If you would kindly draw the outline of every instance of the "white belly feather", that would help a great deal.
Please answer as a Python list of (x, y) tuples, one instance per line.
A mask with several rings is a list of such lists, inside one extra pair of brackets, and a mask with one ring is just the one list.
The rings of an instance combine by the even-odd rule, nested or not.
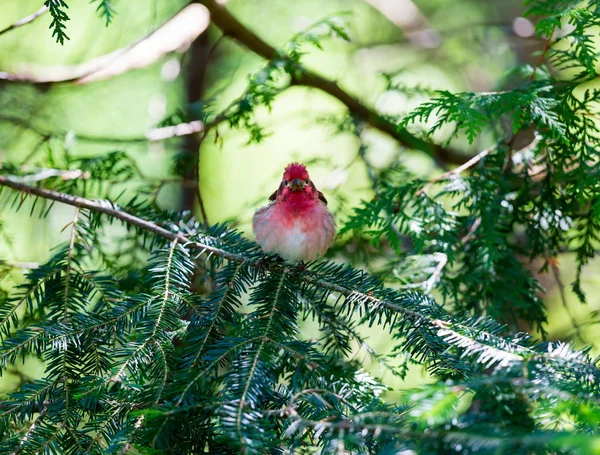
[(253, 226), (257, 241), (266, 253), (276, 253), (289, 262), (297, 262), (301, 260), (311, 261), (323, 255), (332, 242), (335, 235), (335, 225), (333, 217), (324, 204), (315, 207), (315, 211), (322, 211), (321, 216), (313, 216), (314, 223), (307, 223), (305, 219), (294, 219), (291, 224), (284, 227), (272, 218), (274, 208), (273, 204), (256, 212), (253, 222)]

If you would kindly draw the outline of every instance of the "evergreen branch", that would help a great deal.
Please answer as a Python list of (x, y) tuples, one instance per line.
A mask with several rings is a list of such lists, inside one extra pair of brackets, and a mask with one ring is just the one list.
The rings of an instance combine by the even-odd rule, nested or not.
[(25, 445), (38, 426), (42, 420), (46, 416), (48, 407), (50, 403), (49, 402), (45, 402), (38, 416), (31, 425), (27, 432), (23, 436), (17, 448), (11, 455), (17, 455), (22, 452), (25, 447)]
[(0, 31), (0, 36), (15, 29), (28, 24), (32, 22), (47, 12), (48, 12), (48, 6), (44, 5), (35, 12), (17, 21), (5, 28)]
[(94, 446), (100, 442), (100, 439), (103, 435), (103, 430), (109, 426), (117, 415), (122, 410), (118, 407), (116, 407), (112, 414), (107, 418), (101, 427), (97, 428), (96, 434), (94, 438), (90, 442), (85, 451), (85, 453), (89, 453)]
[(173, 240), (169, 249), (167, 261), (165, 269), (165, 275), (164, 296), (159, 312), (158, 317), (154, 325), (154, 328), (151, 335), (149, 339), (154, 339), (154, 338), (162, 320), (167, 303), (168, 302), (171, 290), (170, 288), (171, 284), (171, 270), (173, 262), (173, 256), (178, 244), (178, 240)]
[[(188, 238), (180, 234), (176, 234), (154, 223), (139, 218), (121, 210), (113, 204), (107, 201), (95, 201), (42, 188), (35, 187), (15, 181), (6, 176), (0, 175), (0, 186), (6, 186), (25, 193), (30, 194), (82, 209), (87, 209), (97, 213), (101, 213), (120, 220), (126, 223), (150, 232), (171, 241), (176, 240), (185, 246), (188, 242)], [(220, 249), (206, 245), (204, 249), (211, 252), (215, 252), (225, 258), (239, 261), (244, 259), (241, 256), (229, 253)]]
[(240, 341), (235, 343), (204, 367), (186, 386), (183, 390), (175, 406), (177, 407), (181, 405), (192, 386), (208, 372), (221, 363), (228, 355), (246, 345), (251, 343), (255, 341), (261, 340), (265, 337), (259, 336), (253, 338), (238, 340)]
[(294, 65), (294, 71), (292, 75), (292, 84), (316, 88), (336, 98), (347, 107), (354, 116), (392, 137), (401, 144), (407, 147), (421, 151), (444, 163), (461, 164), (465, 162), (467, 157), (453, 150), (420, 139), (365, 105), (354, 96), (346, 92), (336, 83), (316, 74), (282, 55), (277, 49), (273, 47), (247, 28), (225, 8), (215, 0), (199, 0), (210, 12), (212, 21), (224, 34), (233, 38), (253, 52), (267, 60), (287, 60), (287, 63)]
[(69, 244), (67, 252), (67, 262), (65, 270), (65, 285), (63, 307), (63, 319), (68, 319), (68, 310), (69, 296), (71, 276), (72, 264), (73, 256), (75, 252), (75, 242), (77, 234), (77, 223), (79, 218), (80, 210), (78, 207), (76, 207), (73, 219), (71, 223), (71, 231)]
[(22, 395), (25, 395), (23, 402), (12, 404), (14, 403), (7, 404), (7, 408), (4, 412), (0, 413), (0, 418), (11, 416), (14, 416), (16, 411), (26, 406), (29, 408), (28, 412), (22, 411), (22, 413), (31, 416), (35, 413), (39, 413), (45, 404), (47, 404), (47, 400), (42, 400), (45, 396), (49, 395), (49, 393), (58, 382), (58, 379), (48, 382), (42, 387), (34, 391), (32, 395), (26, 395), (21, 392)]
[(253, 354), (254, 357), (246, 377), (244, 378), (245, 384), (239, 399), (236, 404), (235, 425), (239, 443), (244, 454), (246, 451), (246, 444), (243, 429), (243, 420), (247, 420), (244, 416), (244, 409), (247, 405), (247, 397), (251, 386), (254, 381), (254, 378), (261, 355), (261, 353), (266, 343), (272, 327), (275, 315), (278, 311), (277, 306), (280, 302), (280, 298), (286, 277), (286, 273), (284, 270), (277, 284), (272, 300), (272, 304), (271, 309), (267, 316), (267, 322), (259, 346)]
[(10, 325), (9, 323), (5, 329), (5, 324), (11, 320), (15, 320), (17, 311), (20, 306), (31, 298), (31, 295), (35, 295), (42, 287), (46, 282), (48, 280), (55, 276), (59, 271), (53, 271), (48, 275), (44, 276), (44, 277), (37, 281), (35, 285), (27, 290), (21, 298), (8, 311), (4, 314), (0, 320), (0, 331), (4, 332), (8, 336), (10, 333)]
[(196, 354), (190, 363), (191, 366), (195, 366), (199, 358), (203, 355), (205, 346), (209, 340), (215, 326), (219, 320), (218, 316), (223, 306), (226, 301), (234, 291), (233, 283), (237, 280), (239, 274), (241, 275), (244, 264), (243, 262), (239, 262), (235, 267), (232, 274), (229, 278), (229, 283), (225, 284), (227, 287), (218, 300), (216, 307), (214, 311), (214, 315), (208, 327), (204, 327), (204, 334), (199, 344), (194, 343), (194, 349), (196, 350)]
[(141, 352), (150, 344), (154, 344), (156, 340), (148, 338), (138, 346), (136, 348), (128, 357), (126, 361), (122, 364), (115, 374), (107, 382), (122, 382), (122, 378), (128, 366), (131, 362), (135, 361), (137, 354)]
[(154, 344), (160, 353), (159, 356), (162, 362), (163, 372), (163, 379), (160, 385), (158, 393), (156, 394), (156, 398), (154, 404), (157, 405), (159, 404), (165, 387), (167, 383), (169, 371), (167, 360), (167, 356), (165, 351), (159, 342)]
[(97, 5), (96, 11), (99, 15), (99, 16), (104, 18), (106, 26), (110, 24), (115, 13), (114, 8), (112, 4), (112, 0), (90, 0), (93, 2), (98, 2), (98, 7)]
[(52, 342), (59, 339), (73, 337), (80, 335), (88, 331), (92, 332), (93, 331), (113, 324), (126, 318), (137, 311), (150, 304), (155, 300), (159, 298), (159, 296), (154, 296), (147, 300), (142, 300), (138, 303), (124, 311), (110, 318), (97, 323), (83, 326), (75, 330), (52, 337), (47, 340)]
[[(344, 285), (322, 278), (309, 272), (298, 275), (298, 279), (326, 290), (335, 292), (346, 297), (347, 302), (357, 306), (368, 314), (372, 312), (372, 317), (377, 317), (378, 309), (385, 308), (398, 314), (402, 314), (414, 321), (422, 321), (439, 331), (447, 342), (455, 342), (458, 347), (466, 347), (468, 352), (497, 361), (505, 361), (525, 357), (550, 360), (560, 357), (561, 348), (545, 354), (523, 345), (506, 340), (499, 336), (480, 329), (475, 330), (469, 326), (457, 321), (447, 321), (410, 309), (376, 296), (371, 292), (361, 292)], [(259, 263), (260, 258), (247, 256), (214, 246), (219, 244), (219, 240), (205, 235), (201, 236), (205, 241), (196, 241), (180, 233), (176, 233), (124, 211), (107, 201), (95, 201), (21, 183), (0, 175), (0, 186), (6, 186), (23, 192), (106, 215), (155, 234), (170, 241), (199, 250), (201, 254), (208, 253), (229, 260), (255, 266)], [(293, 273), (292, 269), (287, 267), (273, 266), (281, 269), (285, 274)], [(585, 366), (591, 365), (574, 357), (569, 361), (578, 362)], [(472, 336), (470, 345), (466, 346), (466, 333)], [(21, 346), (20, 345), (9, 350), (9, 354)], [(499, 356), (499, 352), (505, 352), (505, 357)], [(40, 337), (43, 333), (38, 333), (34, 338)], [(34, 340), (25, 340), (22, 345)], [(497, 350), (502, 345), (502, 351)]]
[(42, 329), (36, 328), (35, 334), (13, 346), (8, 350), (2, 353), (0, 357), (0, 367), (3, 367), (6, 363), (7, 359), (14, 353), (25, 346), (36, 341), (41, 338), (46, 332)]
[(155, 319), (152, 324), (152, 331), (136, 349), (127, 358), (120, 367), (116, 374), (113, 375), (109, 382), (120, 382), (122, 376), (130, 363), (135, 361), (137, 354), (141, 352), (148, 346), (152, 344), (161, 352), (161, 356), (164, 368), (164, 381), (160, 387), (159, 399), (166, 382), (166, 376), (168, 372), (166, 355), (158, 339), (158, 329), (165, 329), (162, 326), (163, 319), (168, 322), (166, 318), (167, 304), (169, 303), (172, 296), (179, 296), (172, 289), (178, 284), (182, 284), (179, 276), (175, 276), (173, 267), (176, 260), (175, 253), (179, 245), (179, 240), (173, 239), (168, 250), (166, 262), (164, 266), (155, 266), (152, 271), (158, 273), (164, 273), (164, 283), (159, 283), (158, 287), (162, 293), (160, 305)]
[[(549, 445), (556, 448), (571, 449), (585, 448), (592, 451), (600, 439), (594, 435), (574, 434), (570, 432), (539, 431), (533, 434), (516, 435), (503, 432), (499, 434), (495, 433), (493, 428), (488, 428), (488, 433), (481, 433), (482, 427), (475, 431), (471, 431), (458, 428), (449, 430), (441, 429), (429, 429), (425, 432), (412, 429), (406, 425), (394, 425), (393, 421), (389, 423), (366, 423), (360, 414), (351, 419), (341, 419), (334, 422), (327, 418), (319, 420), (305, 418), (299, 415), (296, 409), (290, 408), (280, 414), (279, 418), (289, 420), (293, 423), (287, 428), (287, 434), (291, 435), (307, 428), (311, 428), (320, 433), (336, 433), (338, 446), (342, 448), (342, 453), (346, 453), (343, 443), (344, 437), (347, 433), (379, 436), (383, 433), (398, 435), (410, 440), (432, 441), (439, 445), (441, 441), (450, 444), (456, 442), (463, 446), (471, 447), (475, 450), (512, 447), (529, 448), (543, 448)], [(447, 453), (447, 451), (440, 452), (436, 451), (430, 453)], [(399, 416), (391, 414), (397, 420)]]
[(70, 20), (69, 16), (64, 12), (68, 7), (67, 3), (63, 0), (45, 0), (43, 4), (47, 7), (52, 19), (50, 26), (52, 30), (52, 36), (55, 37), (57, 42), (63, 45), (65, 40), (69, 40), (69, 38), (65, 32), (66, 24), (65, 26), (66, 21)]

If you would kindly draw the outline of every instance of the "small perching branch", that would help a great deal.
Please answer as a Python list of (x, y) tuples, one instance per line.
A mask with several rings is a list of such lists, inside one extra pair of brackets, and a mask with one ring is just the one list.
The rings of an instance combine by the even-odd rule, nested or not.
[(532, 72), (529, 77), (529, 81), (535, 80), (536, 74), (539, 69), (543, 63), (545, 58), (551, 47), (553, 39), (551, 34), (545, 41), (544, 46), (534, 67)]
[[(374, 110), (366, 106), (357, 98), (343, 90), (338, 84), (315, 73), (300, 65), (295, 64), (291, 84), (316, 88), (336, 98), (348, 108), (352, 115), (395, 139), (403, 146), (421, 151), (444, 163), (461, 164), (465, 162), (466, 156), (444, 147), (423, 140), (413, 135), (403, 128), (399, 127)], [(225, 35), (233, 38), (253, 52), (267, 60), (280, 59), (286, 58), (276, 49), (246, 27), (225, 8), (220, 5), (216, 0), (202, 0), (201, 2), (210, 11), (212, 23), (216, 25)]]
[[(194, 247), (204, 252), (209, 252), (225, 259), (255, 265), (259, 263), (258, 259), (252, 259), (208, 244), (193, 241), (183, 234), (177, 234), (162, 227), (152, 222), (141, 219), (122, 210), (109, 201), (96, 201), (51, 190), (27, 185), (13, 180), (5, 176), (0, 175), (0, 186), (6, 186), (22, 192), (82, 209), (87, 209), (94, 212), (101, 213), (120, 220), (124, 222), (155, 234), (170, 241), (176, 241), (185, 247)], [(340, 294), (358, 301), (371, 302), (378, 306), (382, 304), (402, 313), (422, 319), (423, 315), (416, 312), (388, 302), (383, 302), (376, 298), (312, 276), (305, 275), (301, 277), (304, 281)], [(441, 320), (436, 322), (436, 326), (445, 326), (446, 322)]]
[(177, 235), (153, 223), (146, 221), (115, 208), (111, 203), (106, 202), (94, 201), (79, 197), (42, 188), (35, 187), (16, 181), (5, 176), (0, 175), (0, 186), (6, 186), (25, 193), (30, 194), (46, 199), (51, 200), (82, 209), (87, 209), (98, 213), (102, 213), (125, 222), (156, 234), (169, 240), (175, 240)]

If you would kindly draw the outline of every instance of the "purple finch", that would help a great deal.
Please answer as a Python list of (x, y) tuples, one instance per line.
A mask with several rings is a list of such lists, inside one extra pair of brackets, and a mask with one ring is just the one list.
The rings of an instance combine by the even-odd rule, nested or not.
[(257, 210), (253, 218), (253, 229), (257, 241), (266, 253), (276, 253), (288, 262), (311, 261), (324, 254), (332, 243), (335, 236), (335, 222), (333, 216), (327, 207), (327, 201), (311, 180), (305, 166), (299, 163), (291, 163), (286, 167), (279, 187), (269, 198), (270, 204)]

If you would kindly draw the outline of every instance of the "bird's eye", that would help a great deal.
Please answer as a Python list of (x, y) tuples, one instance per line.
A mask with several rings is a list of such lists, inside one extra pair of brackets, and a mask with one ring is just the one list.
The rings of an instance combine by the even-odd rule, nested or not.
[(284, 179), (284, 184), (287, 185), (288, 185), (289, 182), (287, 182), (289, 181)]
[(309, 184), (309, 180), (307, 179), (303, 181), (305, 182), (304, 183), (307, 185)]

